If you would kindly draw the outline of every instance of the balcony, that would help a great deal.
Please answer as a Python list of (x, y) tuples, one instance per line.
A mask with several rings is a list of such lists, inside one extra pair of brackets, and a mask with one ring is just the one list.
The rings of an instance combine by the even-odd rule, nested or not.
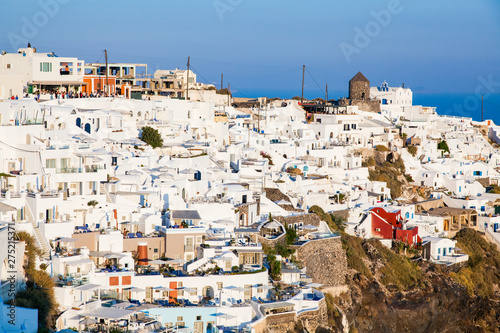
[(82, 169), (80, 168), (58, 168), (60, 169), (56, 169), (56, 173), (82, 173)]
[(89, 173), (92, 172), (98, 172), (98, 170), (104, 170), (104, 167), (96, 165), (91, 165), (93, 166), (85, 166), (85, 172)]

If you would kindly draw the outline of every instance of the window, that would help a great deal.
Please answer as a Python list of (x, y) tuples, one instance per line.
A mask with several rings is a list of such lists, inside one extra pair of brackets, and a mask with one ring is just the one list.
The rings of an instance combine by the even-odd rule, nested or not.
[(52, 63), (45, 62), (41, 62), (43, 63), (40, 63), (40, 71), (43, 72), (52, 72)]
[(438, 254), (441, 254), (441, 250), (442, 249), (438, 248)]
[(11, 64), (6, 64), (6, 68), (9, 69), (11, 69)]
[(154, 248), (154, 253), (158, 253), (158, 248)]
[(56, 159), (47, 159), (46, 162), (46, 168), (56, 168)]
[(217, 287), (219, 290), (223, 288), (223, 282), (217, 282)]
[(379, 228), (375, 228), (376, 233), (377, 232), (380, 232), (382, 230)]
[(197, 296), (197, 288), (193, 288), (194, 291), (190, 292), (190, 296)]
[(177, 319), (177, 321), (183, 321), (183, 317), (182, 316), (178, 316)]
[(196, 320), (198, 321), (202, 320), (202, 316), (196, 316)]
[(202, 236), (197, 236), (196, 238), (196, 242), (197, 244), (201, 244), (202, 242)]

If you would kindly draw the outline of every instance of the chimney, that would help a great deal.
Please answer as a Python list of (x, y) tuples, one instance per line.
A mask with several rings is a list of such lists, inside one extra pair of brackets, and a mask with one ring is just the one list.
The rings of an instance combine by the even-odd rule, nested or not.
[(140, 242), (142, 243), (138, 243), (137, 254), (138, 252), (138, 258), (137, 258), (139, 266), (140, 265), (147, 265), (148, 263), (148, 256), (147, 243), (145, 242)]

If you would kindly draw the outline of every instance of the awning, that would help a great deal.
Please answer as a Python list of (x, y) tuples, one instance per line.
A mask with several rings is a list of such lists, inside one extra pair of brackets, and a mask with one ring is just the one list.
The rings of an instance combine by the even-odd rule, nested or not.
[(86, 258), (82, 259), (80, 259), (72, 261), (70, 261), (66, 262), (66, 265), (70, 266), (77, 265), (88, 264), (93, 263), (93, 260)]
[(32, 81), (28, 84), (33, 85), (87, 85), (88, 83), (81, 81)]
[(136, 313), (136, 311), (121, 309), (113, 307), (99, 307), (92, 311), (87, 313), (82, 314), (81, 316), (88, 317), (100, 318), (111, 319), (118, 319), (127, 318), (132, 315)]

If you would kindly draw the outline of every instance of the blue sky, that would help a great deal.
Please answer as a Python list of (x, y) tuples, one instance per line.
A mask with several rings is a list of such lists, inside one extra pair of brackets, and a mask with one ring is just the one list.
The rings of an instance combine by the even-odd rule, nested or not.
[[(304, 63), (315, 80), (306, 74), (306, 93), (321, 95), (320, 90), (328, 83), (331, 98), (347, 91), (347, 81), (360, 70), (377, 86), (385, 79), (392, 85), (399, 85), (403, 82), (417, 93), (470, 92), (479, 84), (477, 77), (493, 75), (493, 81), (500, 82), (500, 4), (498, 0), (479, 0), (474, 2), (461, 0), (407, 0), (393, 1), (355, 0), (349, 1), (327, 0), (153, 0), (143, 1), (9, 0), (0, 0), (0, 49), (12, 52), (16, 44), (12, 39), (28, 40), (41, 51), (53, 51), (62, 56), (77, 56), (88, 62), (102, 61), (102, 50), (107, 48), (110, 62), (143, 62), (149, 65), (149, 72), (160, 69), (184, 68), (189, 55), (193, 66), (208, 82), (219, 82), (221, 71), (232, 87), (249, 96), (254, 92), (283, 91), (300, 93), (302, 66)], [(388, 11), (389, 7), (395, 9), (383, 26), (375, 20), (373, 12)], [(28, 37), (22, 32), (26, 22), (34, 23), (37, 18), (39, 27)], [(356, 44), (356, 31), (370, 32), (369, 43)], [(351, 45), (358, 51), (351, 54), (348, 61), (340, 45)], [(46, 6), (57, 2), (59, 8)]]

